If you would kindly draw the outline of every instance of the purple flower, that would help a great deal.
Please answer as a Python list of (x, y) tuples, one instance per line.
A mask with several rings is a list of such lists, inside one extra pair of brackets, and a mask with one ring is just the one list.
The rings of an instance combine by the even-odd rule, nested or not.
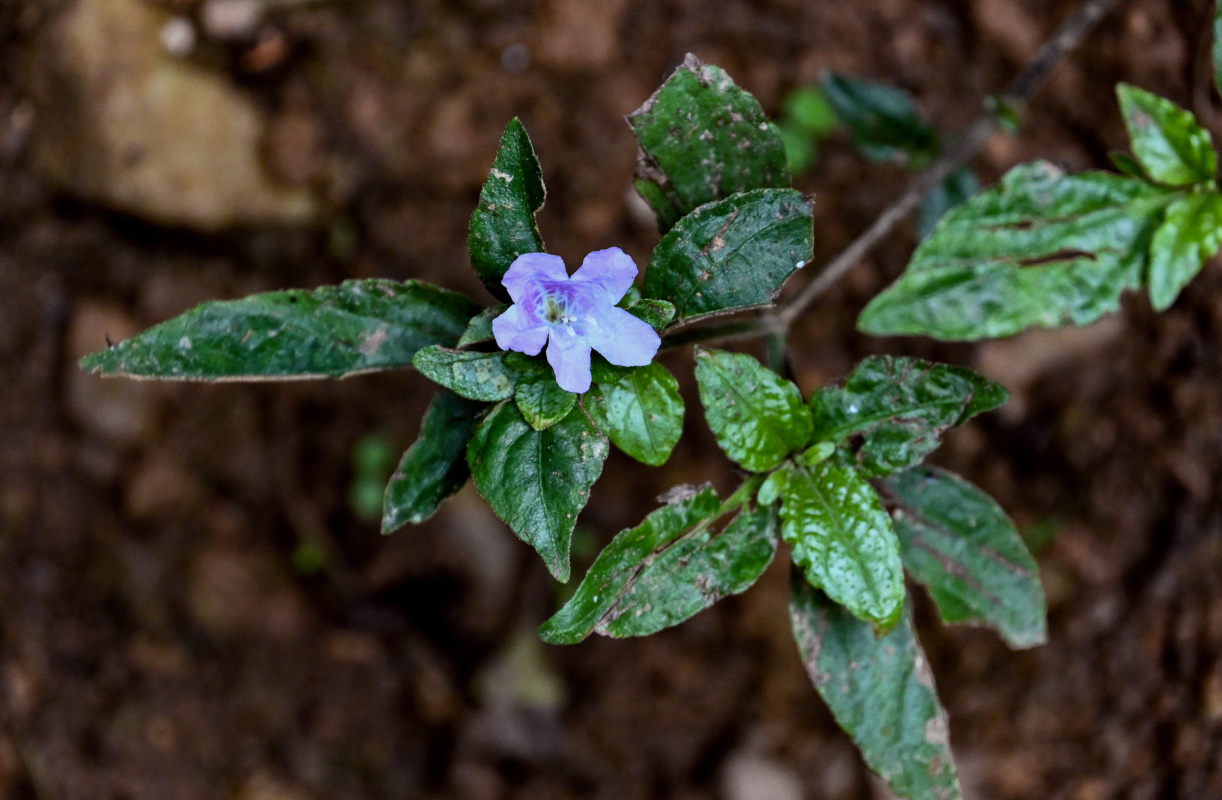
[(491, 323), (496, 342), (501, 349), (518, 351), (534, 357), (547, 345), (547, 359), (561, 388), (574, 393), (585, 393), (591, 385), (590, 350), (595, 349), (611, 363), (620, 366), (642, 366), (651, 362), (660, 345), (660, 338), (650, 325), (616, 305), (630, 288), (638, 270), (632, 258), (616, 247), (589, 253), (578, 270), (570, 278), (561, 257), (542, 253), (526, 253), (515, 259), (501, 280), (515, 303)]

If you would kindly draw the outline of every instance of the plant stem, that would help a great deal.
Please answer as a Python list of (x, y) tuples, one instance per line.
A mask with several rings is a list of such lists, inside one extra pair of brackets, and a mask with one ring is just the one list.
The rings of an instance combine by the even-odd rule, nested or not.
[(792, 299), (751, 319), (683, 331), (666, 337), (665, 346), (717, 339), (723, 341), (757, 337), (787, 331), (809, 305), (838, 281), (910, 214), (926, 194), (978, 153), (1001, 125), (999, 109), (1020, 108), (1044, 83), (1053, 70), (1083, 39), (1098, 21), (1125, 0), (1086, 0), (1058, 28), (1013, 80), (999, 98), (954, 140), (954, 144), (929, 167), (913, 179), (904, 193), (880, 213), (873, 223), (837, 255)]

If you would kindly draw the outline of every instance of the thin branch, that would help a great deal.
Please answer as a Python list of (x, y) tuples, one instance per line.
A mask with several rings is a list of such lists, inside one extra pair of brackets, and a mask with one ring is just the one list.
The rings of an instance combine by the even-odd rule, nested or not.
[(792, 299), (749, 320), (682, 331), (665, 338), (668, 345), (701, 341), (751, 338), (789, 329), (798, 316), (850, 270), (916, 208), (924, 196), (954, 171), (976, 155), (1001, 126), (1001, 114), (1008, 108), (1017, 109), (1040, 89), (1056, 66), (1075, 48), (1098, 22), (1124, 0), (1085, 0), (1040, 48), (1023, 70), (1013, 80), (999, 98), (955, 139), (953, 145), (928, 168), (913, 179), (906, 191), (881, 213), (871, 225), (834, 258)]

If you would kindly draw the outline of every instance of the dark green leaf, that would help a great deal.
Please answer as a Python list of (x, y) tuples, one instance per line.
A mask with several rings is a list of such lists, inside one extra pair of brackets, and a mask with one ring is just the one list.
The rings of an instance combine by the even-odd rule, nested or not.
[(494, 402), (512, 397), (518, 375), (505, 364), (505, 352), (489, 353), (455, 350), (438, 346), (431, 346), (417, 351), (412, 364), (429, 379), (468, 399), (486, 402)]
[(940, 437), (949, 428), (963, 423), (973, 415), (1001, 406), (1010, 396), (1004, 388), (967, 368), (932, 363), (908, 357), (873, 356), (862, 360), (841, 386), (829, 385), (815, 392), (810, 402), (814, 425), (812, 438), (817, 441), (839, 443), (854, 435), (864, 435), (864, 441), (857, 454), (858, 465), (869, 476), (883, 475), (905, 469), (919, 463), (940, 444)]
[(263, 293), (238, 300), (209, 302), (114, 346), (81, 358), (82, 368), (110, 375), (182, 380), (262, 380), (340, 377), (356, 373), (410, 366), (416, 350), (429, 345), (455, 343), (477, 306), (461, 295), (425, 283), (367, 279), (309, 290), (292, 290)]
[(664, 236), (655, 250), (644, 280), (645, 295), (674, 303), (677, 323), (715, 314), (770, 303), (786, 279), (812, 258), (813, 235), (812, 204), (797, 191), (767, 189), (748, 192), (700, 207), (682, 220)]
[(613, 637), (642, 636), (676, 625), (715, 603), (719, 598), (747, 590), (758, 578), (774, 557), (777, 544), (775, 513), (768, 509), (748, 510), (743, 507), (719, 535), (712, 534), (711, 525), (722, 516), (742, 506), (759, 482), (752, 480), (748, 490), (723, 503), (711, 487), (654, 511), (637, 527), (620, 532), (600, 554), (570, 600), (538, 631), (546, 642), (572, 645), (594, 632)]
[(1213, 28), (1212, 61), (1214, 76), (1214, 86), (1218, 92), (1222, 94), (1222, 5), (1215, 4)]
[(913, 630), (910, 613), (904, 612), (895, 628), (883, 638), (876, 638), (871, 626), (854, 618), (794, 575), (789, 612), (795, 638), (809, 676), (836, 719), (860, 749), (865, 760), (899, 796), (911, 800), (956, 800), (962, 796), (950, 748), (947, 716), (938, 699), (930, 667)]
[(926, 334), (940, 339), (967, 340), (1011, 335), (1032, 326), (1053, 327), (1066, 323), (1085, 324), (1118, 307), (1120, 292), (1140, 285), (1150, 237), (1173, 193), (1134, 178), (1095, 172), (1067, 175), (1045, 161), (1014, 167), (1000, 185), (953, 209), (917, 250), (902, 277), (866, 306), (857, 323), (863, 331), (875, 334)]
[(954, 171), (941, 183), (936, 186), (922, 201), (917, 210), (918, 236), (923, 239), (933, 232), (938, 223), (947, 212), (976, 195), (979, 191), (978, 181), (974, 173), (967, 167), (959, 167)]
[(1215, 180), (1216, 155), (1209, 135), (1192, 114), (1166, 99), (1131, 85), (1119, 83), (1116, 90), (1134, 154), (1154, 181), (1177, 186)]
[(666, 461), (682, 433), (684, 407), (676, 379), (660, 364), (654, 363), (632, 370), (612, 383), (596, 383), (585, 396), (584, 405), (595, 425), (608, 436), (615, 445), (630, 456), (646, 464), (657, 466)]
[(913, 98), (906, 92), (888, 86), (829, 72), (822, 78), (822, 87), (827, 98), (850, 132), (854, 143), (867, 158), (878, 161), (894, 161), (905, 156), (918, 162), (926, 161), (935, 155), (939, 147), (937, 132), (922, 120)]
[(535, 214), (544, 202), (545, 192), (540, 165), (526, 131), (519, 119), (513, 118), (505, 129), (491, 172), (481, 192), (479, 203), (470, 220), (469, 247), (472, 263), (484, 284), (494, 296), (504, 301), (510, 299), (501, 282), (504, 273), (516, 258), (525, 253), (545, 251), (544, 244), (536, 223)]
[(593, 428), (583, 413), (571, 413), (560, 422), (542, 431), (535, 430), (526, 422), (515, 403), (504, 402), (492, 409), (476, 429), (467, 450), (467, 457), (476, 487), (498, 516), (507, 522), (516, 535), (536, 549), (556, 579), (563, 582), (568, 580), (570, 570), (569, 555), (572, 534), (578, 514), (587, 502), (592, 485), (600, 473), (609, 448), (606, 439)]
[(855, 469), (832, 460), (826, 460), (811, 466), (791, 466), (789, 478), (781, 493), (782, 538), (791, 545), (793, 561), (802, 569), (811, 585), (821, 589), (857, 617), (873, 623), (882, 630), (889, 629), (897, 620), (903, 604), (904, 586), (899, 546), (889, 518), (873, 488)]
[(492, 329), (492, 321), (503, 313), (509, 308), (509, 304), (500, 304), (482, 310), (469, 321), (467, 328), (456, 344), (459, 348), (492, 340), (494, 335)]
[(550, 370), (535, 370), (523, 375), (519, 380), (514, 396), (519, 409), (529, 424), (536, 430), (543, 430), (550, 427), (569, 415), (577, 402), (577, 395), (563, 389), (559, 386)]
[(951, 623), (982, 623), (996, 628), (1013, 648), (1031, 647), (1046, 642), (1045, 604), (1036, 564), (1008, 516), (986, 493), (954, 474), (936, 467), (923, 466), (891, 476), (882, 482), (884, 496), (895, 505), (891, 517), (901, 544), (903, 563), (916, 580), (927, 587), (944, 621)]
[(1153, 236), (1150, 248), (1150, 261), (1148, 281), (1152, 306), (1160, 311), (1170, 307), (1182, 289), (1199, 271), (1205, 261), (1217, 253), (1222, 240), (1222, 195), (1215, 191), (1190, 194), (1175, 201), (1168, 207), (1166, 217)]
[(699, 206), (751, 189), (789, 186), (784, 149), (778, 129), (768, 121), (756, 99), (736, 86), (725, 72), (688, 54), (684, 62), (643, 106), (627, 117), (639, 143), (636, 187), (654, 209), (663, 232)]
[(660, 331), (667, 327), (675, 315), (676, 311), (674, 305), (666, 301), (650, 299), (641, 299), (626, 309), (630, 313), (648, 323), (656, 330)]
[(790, 453), (803, 447), (810, 439), (812, 421), (797, 387), (766, 368), (750, 356), (722, 351), (697, 348), (695, 372), (708, 423), (722, 448), (730, 458), (749, 470), (757, 472), (773, 469)]
[(1123, 174), (1149, 181), (1149, 177), (1140, 163), (1129, 154), (1117, 151), (1111, 151), (1108, 155), (1113, 164), (1118, 171)]
[(408, 523), (418, 523), (430, 517), (441, 503), (465, 484), (470, 473), (464, 457), (480, 404), (463, 399), (442, 389), (435, 396), (423, 420), (417, 441), (405, 453), (386, 487), (382, 515), (382, 533), (389, 533)]

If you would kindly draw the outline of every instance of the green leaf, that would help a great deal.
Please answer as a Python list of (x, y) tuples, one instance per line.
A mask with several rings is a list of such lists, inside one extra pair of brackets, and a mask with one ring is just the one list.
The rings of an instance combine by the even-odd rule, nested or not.
[(644, 636), (681, 623), (725, 596), (743, 592), (755, 582), (774, 558), (777, 542), (775, 513), (768, 509), (740, 510), (720, 534), (714, 535), (710, 527), (719, 518), (743, 505), (760, 481), (752, 479), (749, 492), (739, 492), (724, 504), (711, 487), (654, 511), (639, 526), (622, 531), (602, 551), (569, 601), (538, 630), (545, 642), (573, 645), (593, 632), (612, 637)]
[(1085, 324), (1118, 307), (1120, 292), (1141, 285), (1149, 239), (1174, 193), (1130, 177), (1095, 172), (1067, 175), (1045, 161), (1012, 168), (1000, 185), (953, 209), (916, 251), (903, 276), (867, 305), (857, 322), (862, 331), (878, 335), (923, 334), (947, 340), (970, 340), (1011, 335), (1032, 326), (1055, 327), (1066, 323)]
[(489, 353), (455, 350), (438, 346), (430, 346), (417, 352), (412, 362), (416, 369), (433, 381), (468, 399), (486, 402), (496, 402), (513, 396), (517, 373), (507, 366), (504, 352)]
[(1153, 236), (1150, 248), (1150, 261), (1148, 281), (1152, 305), (1159, 311), (1165, 310), (1173, 303), (1183, 287), (1198, 273), (1205, 261), (1217, 253), (1222, 240), (1222, 194), (1214, 191), (1190, 194), (1175, 201), (1168, 207), (1166, 217)]
[(1129, 154), (1117, 151), (1110, 151), (1108, 155), (1117, 171), (1123, 174), (1149, 181), (1150, 179), (1142, 165), (1133, 157)]
[(835, 112), (822, 90), (813, 86), (802, 86), (792, 90), (785, 98), (779, 126), (786, 153), (789, 170), (793, 175), (803, 174), (813, 166), (817, 157), (820, 143), (840, 126)]
[(941, 219), (947, 212), (976, 195), (979, 191), (979, 183), (974, 173), (968, 167), (959, 167), (932, 190), (922, 201), (917, 210), (918, 235), (922, 240), (931, 234)]
[(841, 386), (826, 386), (815, 392), (810, 402), (814, 425), (812, 438), (817, 441), (839, 443), (853, 435), (864, 435), (864, 441), (857, 453), (858, 466), (869, 476), (883, 475), (905, 469), (919, 463), (940, 444), (940, 437), (949, 428), (961, 424), (974, 415), (999, 407), (1008, 399), (1009, 393), (1000, 385), (966, 368), (928, 362), (910, 357), (872, 356), (861, 361)]
[(1218, 92), (1222, 94), (1222, 5), (1215, 4), (1213, 30), (1212, 63), (1214, 74), (1214, 86)]
[(785, 120), (793, 126), (796, 131), (811, 139), (821, 139), (831, 134), (837, 129), (839, 122), (838, 115), (823, 90), (814, 86), (802, 86), (792, 90), (785, 98), (782, 115)]
[(535, 430), (526, 422), (515, 403), (504, 402), (492, 409), (475, 430), (467, 450), (467, 458), (476, 487), (497, 515), (507, 523), (518, 537), (536, 549), (555, 578), (567, 582), (570, 571), (569, 554), (572, 534), (578, 514), (587, 502), (591, 488), (600, 473), (609, 448), (606, 439), (593, 428), (583, 413), (572, 413), (556, 424), (542, 431)]
[(758, 490), (756, 501), (761, 506), (770, 506), (776, 502), (784, 491), (791, 476), (787, 465), (783, 464), (768, 475)]
[(866, 157), (876, 161), (895, 161), (905, 156), (917, 162), (927, 161), (937, 153), (939, 145), (937, 132), (923, 121), (911, 95), (899, 89), (835, 73), (827, 73), (821, 81), (824, 93), (839, 117), (849, 130), (854, 144)]
[(882, 483), (883, 494), (894, 507), (891, 517), (901, 544), (903, 562), (916, 581), (927, 587), (944, 621), (951, 623), (980, 623), (996, 628), (1012, 647), (1025, 648), (1044, 643), (1047, 637), (1045, 603), (1036, 564), (1010, 519), (991, 497), (957, 475), (935, 467), (923, 466), (887, 477)]
[(493, 339), (492, 321), (503, 313), (509, 308), (509, 304), (499, 304), (484, 309), (470, 319), (467, 328), (458, 341), (456, 346), (461, 348), (474, 344), (482, 343)]
[(730, 458), (750, 471), (759, 472), (773, 469), (790, 453), (803, 447), (810, 439), (812, 421), (798, 389), (792, 382), (784, 380), (750, 356), (722, 351), (697, 348), (695, 370), (700, 395), (708, 423), (722, 448)]
[(764, 189), (744, 193), (700, 207), (678, 222), (656, 246), (644, 282), (644, 294), (674, 303), (677, 323), (742, 308), (769, 304), (787, 278), (812, 258), (813, 237), (812, 204), (797, 191)]
[(1217, 166), (1215, 153), (1210, 136), (1191, 113), (1166, 99), (1128, 84), (1119, 83), (1116, 90), (1134, 154), (1153, 180), (1175, 186), (1214, 181)]
[(208, 302), (125, 341), (81, 358), (81, 368), (109, 375), (181, 380), (266, 380), (334, 377), (407, 366), (418, 349), (434, 344), (453, 344), (478, 307), (462, 295), (421, 282), (366, 279), (310, 290), (289, 290), (257, 294), (240, 300)]
[(811, 466), (792, 466), (790, 476), (781, 493), (782, 538), (792, 546), (792, 560), (802, 569), (811, 585), (821, 589), (856, 616), (886, 630), (897, 621), (903, 603), (904, 587), (899, 545), (891, 526), (891, 522), (874, 489), (855, 469), (828, 459)]
[(550, 370), (537, 369), (524, 374), (519, 380), (514, 396), (517, 406), (531, 427), (538, 431), (551, 427), (570, 414), (577, 402), (577, 395), (563, 389), (559, 386)]
[(613, 443), (632, 458), (652, 466), (659, 466), (668, 459), (682, 432), (684, 406), (677, 380), (660, 363), (654, 362), (646, 366), (634, 369), (611, 383), (598, 383), (584, 396), (584, 406), (596, 426), (607, 435)]
[(667, 301), (651, 299), (641, 299), (625, 309), (633, 315), (649, 324), (658, 331), (664, 330), (674, 317), (676, 312), (675, 307)]
[(789, 186), (789, 181), (784, 148), (777, 127), (770, 123), (756, 99), (736, 85), (724, 71), (688, 54), (683, 63), (647, 101), (627, 118), (639, 142), (636, 187), (654, 209), (662, 232), (701, 205), (752, 189)]
[(795, 639), (811, 680), (841, 726), (857, 744), (865, 760), (899, 796), (911, 800), (957, 800), (962, 796), (950, 748), (947, 716), (938, 699), (931, 670), (913, 630), (910, 612), (904, 611), (892, 632), (878, 639), (871, 628), (832, 603), (795, 575), (792, 583), (790, 613)]
[(470, 219), (469, 246), (472, 263), (484, 284), (494, 296), (503, 301), (510, 299), (501, 282), (503, 275), (516, 258), (524, 253), (543, 252), (545, 248), (534, 216), (545, 200), (545, 190), (541, 175), (541, 168), (526, 130), (516, 116), (506, 127), (492, 168), (481, 192), (478, 206)]
[(441, 503), (464, 485), (470, 473), (464, 457), (480, 405), (463, 399), (443, 389), (436, 394), (424, 417), (417, 440), (404, 454), (388, 483), (384, 494), (381, 525), (383, 533), (391, 533), (406, 524), (422, 522), (433, 514)]
[(812, 467), (821, 462), (831, 457), (836, 451), (836, 446), (832, 442), (820, 441), (813, 445), (798, 456), (799, 463)]
[(818, 153), (818, 147), (812, 139), (792, 126), (783, 124), (779, 127), (785, 149), (787, 165), (791, 174), (795, 176), (803, 175), (814, 166)]

